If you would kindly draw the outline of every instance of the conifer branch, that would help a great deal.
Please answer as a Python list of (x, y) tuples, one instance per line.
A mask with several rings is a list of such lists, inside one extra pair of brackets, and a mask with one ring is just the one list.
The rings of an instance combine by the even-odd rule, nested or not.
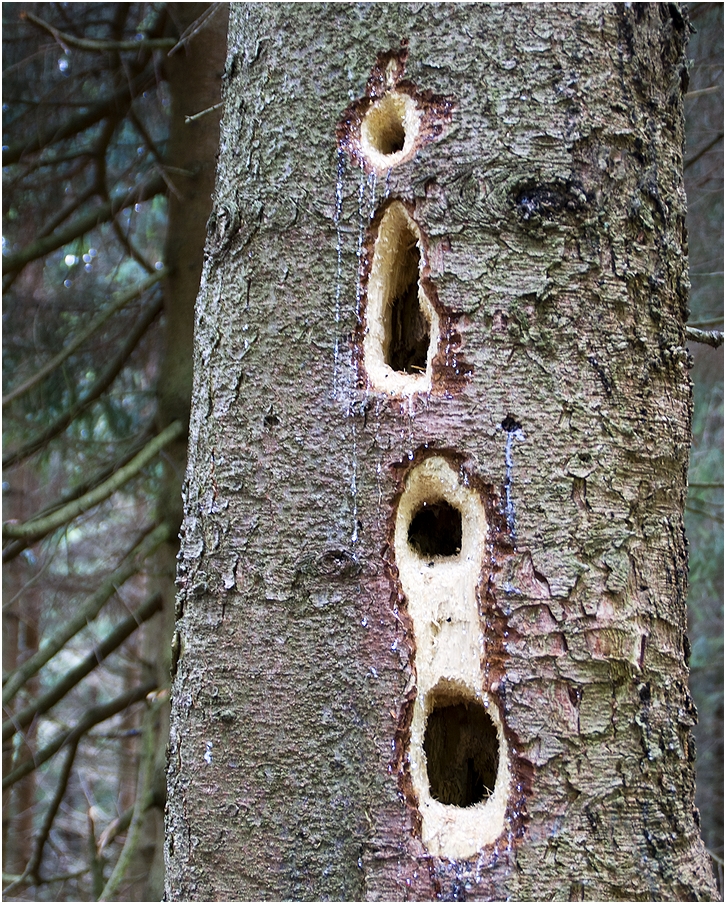
[(149, 306), (137, 321), (115, 358), (83, 397), (62, 414), (47, 428), (18, 449), (10, 453), (2, 460), (3, 469), (17, 464), (41, 449), (56, 436), (61, 433), (108, 388), (124, 366), (144, 334), (163, 309), (163, 299), (159, 298)]
[(31, 702), (19, 712), (13, 715), (3, 723), (2, 737), (4, 742), (13, 737), (15, 733), (24, 729), (34, 720), (46, 712), (57, 703), (110, 654), (114, 651), (142, 624), (153, 616), (162, 607), (162, 595), (158, 592), (150, 597), (109, 633), (100, 644), (95, 645), (86, 657), (72, 669), (65, 673), (59, 681), (39, 698)]
[(129, 578), (138, 573), (143, 563), (161, 544), (170, 539), (172, 532), (166, 524), (162, 524), (150, 531), (145, 531), (144, 535), (124, 557), (119, 565), (102, 583), (83, 608), (76, 613), (67, 623), (52, 634), (39, 650), (6, 676), (3, 681), (2, 705), (7, 705), (28, 680), (38, 673), (71, 639), (96, 618), (106, 603)]
[(61, 365), (84, 343), (112, 316), (168, 275), (169, 271), (165, 267), (151, 276), (138, 285), (123, 293), (118, 294), (114, 301), (96, 317), (86, 329), (81, 331), (77, 336), (65, 344), (63, 350), (59, 353), (38, 371), (19, 386), (10, 391), (2, 400), (3, 407), (26, 393)]

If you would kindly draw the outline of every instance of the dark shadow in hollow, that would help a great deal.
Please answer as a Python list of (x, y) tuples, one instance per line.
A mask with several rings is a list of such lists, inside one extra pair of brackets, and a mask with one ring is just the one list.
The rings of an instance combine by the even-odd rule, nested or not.
[(499, 761), (499, 746), (497, 730), (491, 718), (482, 704), (472, 700), (435, 706), (428, 719), (424, 741), (430, 792), (433, 798), (444, 804), (466, 807), (488, 800), (494, 789)]
[(399, 118), (392, 117), (387, 123), (379, 136), (378, 149), (381, 154), (388, 155), (400, 152), (404, 147), (406, 136), (403, 124)]
[(408, 373), (420, 373), (426, 371), (431, 325), (421, 308), (419, 297), (419, 269), (420, 253), (415, 241), (410, 248), (406, 249), (397, 264), (405, 275), (404, 287), (391, 302), (391, 314), (389, 338), (386, 362), (392, 370)]
[(408, 534), (408, 543), (415, 552), (424, 557), (437, 556), (454, 556), (460, 552), (462, 543), (462, 517), (460, 511), (443, 500), (425, 503), (417, 511), (410, 524)]

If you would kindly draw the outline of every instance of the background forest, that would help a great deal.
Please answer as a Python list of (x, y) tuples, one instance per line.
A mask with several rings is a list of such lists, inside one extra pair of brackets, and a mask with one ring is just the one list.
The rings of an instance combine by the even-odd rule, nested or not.
[[(168, 681), (174, 611), (174, 572), (189, 404), (193, 311), (211, 202), (225, 54), (226, 4), (185, 3), (3, 3), (3, 563), (3, 886), (6, 900), (159, 899), (161, 886)], [(691, 76), (685, 99), (687, 138), (685, 177), (689, 207), (692, 355), (695, 404), (686, 524), (690, 545), (691, 690), (697, 704), (697, 799), (704, 838), (722, 884), (723, 846), (723, 353), (702, 341), (723, 328), (723, 5), (714, 3), (686, 4), (695, 31), (690, 42)]]

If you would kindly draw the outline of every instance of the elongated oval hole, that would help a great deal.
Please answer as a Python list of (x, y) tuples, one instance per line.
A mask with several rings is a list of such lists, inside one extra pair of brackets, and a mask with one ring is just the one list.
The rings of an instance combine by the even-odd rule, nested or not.
[(437, 313), (421, 284), (421, 238), (418, 226), (401, 202), (396, 201), (387, 205), (380, 222), (374, 246), (372, 266), (367, 288), (366, 331), (364, 338), (364, 358), (368, 377), (375, 388), (395, 393), (427, 389), (431, 382), (431, 362), (435, 354), (439, 325)]
[(427, 721), (423, 745), (426, 757), (428, 777), (431, 797), (443, 804), (465, 808), (485, 801), (492, 795), (497, 777), (499, 761), (499, 743), (497, 730), (493, 721), (482, 704), (473, 700), (463, 700), (459, 702), (435, 705)]
[(385, 361), (393, 370), (410, 374), (421, 373), (426, 370), (431, 324), (421, 306), (419, 298), (419, 274), (420, 254), (414, 236), (412, 243), (407, 247), (401, 247), (398, 263), (398, 286), (392, 288), (385, 355)]

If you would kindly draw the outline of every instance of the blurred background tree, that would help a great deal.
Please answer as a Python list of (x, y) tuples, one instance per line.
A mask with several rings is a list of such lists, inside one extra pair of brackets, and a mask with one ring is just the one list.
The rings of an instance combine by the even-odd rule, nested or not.
[[(226, 5), (190, 3), (4, 3), (3, 8), (3, 276), (4, 582), (3, 615), (3, 873), (6, 900), (159, 899), (161, 890), (166, 704), (173, 609), (173, 581), (188, 419), (193, 318), (218, 142), (220, 82), (225, 61)], [(688, 142), (685, 175), (689, 206), (695, 406), (687, 527), (691, 545), (691, 688), (700, 712), (697, 740), (697, 797), (705, 840), (723, 881), (723, 352), (702, 342), (723, 325), (723, 6), (712, 3), (687, 4), (693, 27), (691, 81), (685, 101)]]
[(219, 100), (226, 49), (227, 5), (196, 3), (31, 3), (3, 5), (3, 214), (4, 601), (3, 606), (3, 871), (6, 896), (41, 900), (154, 899), (161, 898), (165, 756), (171, 632), (174, 618), (174, 578), (190, 394), (193, 318), (219, 138)]
[[(688, 605), (692, 649), (690, 689), (699, 710), (699, 724), (695, 727), (697, 788), (697, 805), (701, 813), (702, 835), (712, 855), (722, 894), (724, 858), (724, 631), (723, 605), (724, 585), (724, 441), (724, 349), (693, 341), (688, 347), (694, 358), (693, 378), (695, 399), (688, 499), (685, 520), (690, 546), (690, 587)], [(724, 6), (716, 3), (694, 3), (686, 5), (693, 28), (688, 51), (692, 63), (689, 88), (685, 98), (687, 146), (685, 160), (685, 185), (687, 194), (691, 292), (691, 315), (688, 323), (696, 330), (723, 331), (724, 309)]]

